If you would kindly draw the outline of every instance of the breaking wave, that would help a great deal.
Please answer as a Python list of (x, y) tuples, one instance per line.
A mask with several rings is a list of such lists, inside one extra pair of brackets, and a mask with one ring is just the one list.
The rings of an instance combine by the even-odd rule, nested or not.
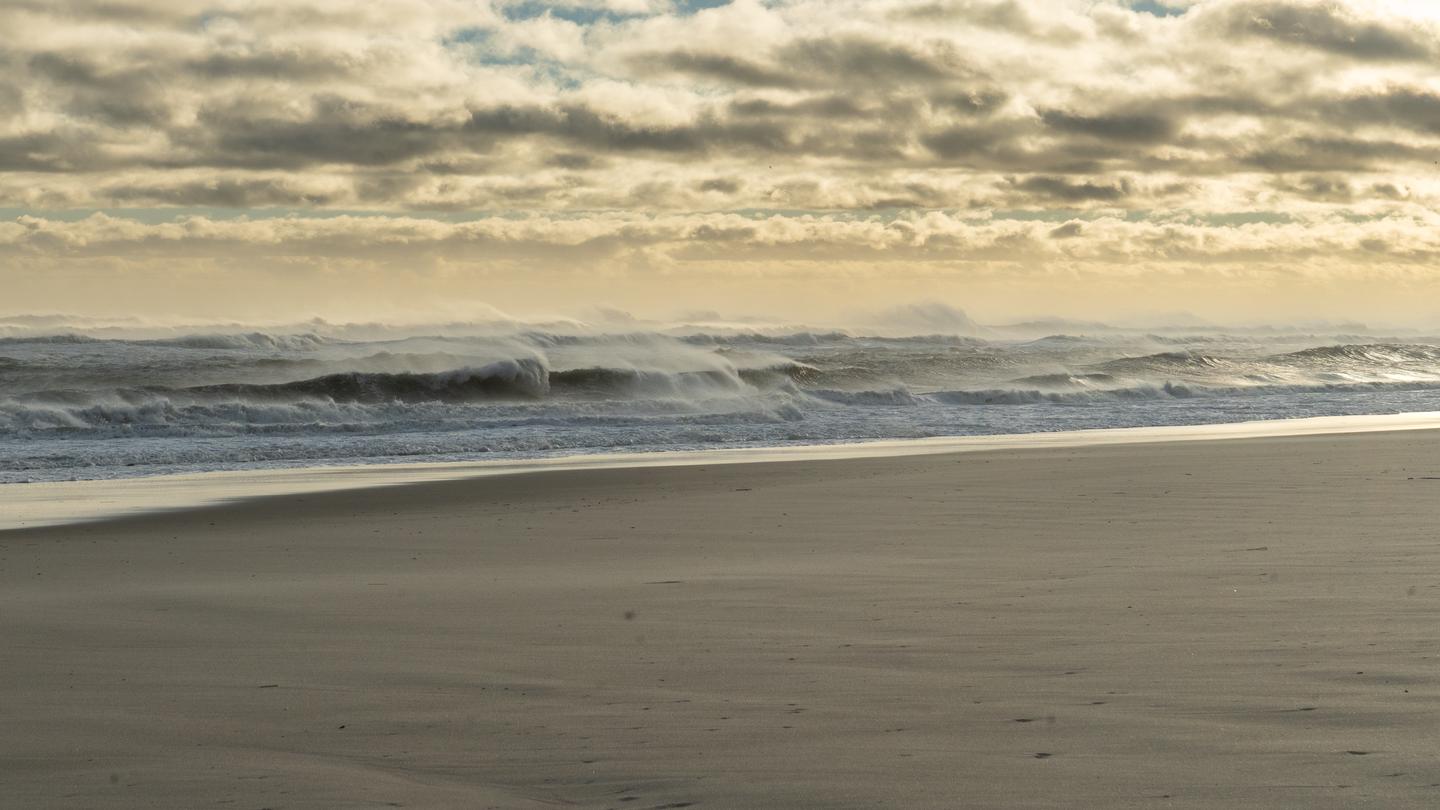
[(1194, 351), (1179, 351), (1158, 353), (1144, 356), (1119, 358), (1102, 363), (1101, 367), (1111, 371), (1126, 373), (1145, 372), (1155, 374), (1159, 374), (1200, 370), (1218, 370), (1234, 368), (1234, 364), (1227, 359)]
[(1341, 363), (1352, 364), (1357, 363), (1372, 366), (1381, 366), (1416, 363), (1440, 363), (1440, 348), (1421, 344), (1349, 344), (1315, 347), (1275, 356), (1273, 359), (1311, 365)]
[(449, 457), (485, 452), (522, 454), (732, 446), (1224, 421), (1440, 408), (1440, 341), (1351, 335), (1199, 334), (1102, 331), (1058, 335), (1052, 327), (1009, 338), (992, 329), (982, 338), (948, 335), (890, 337), (801, 328), (780, 332), (703, 325), (665, 332), (590, 333), (556, 324), (487, 329), (331, 329), (322, 323), (281, 330), (185, 334), (157, 329), (72, 334), (46, 322), (50, 335), (0, 337), (0, 481), (14, 480), (32, 470), (122, 470), (133, 464), (192, 463), (204, 468), (318, 459)]
[(139, 341), (147, 343), (185, 348), (226, 350), (310, 351), (334, 341), (313, 333), (301, 334), (277, 335), (259, 332), (240, 334), (211, 334), (189, 335), (176, 338)]
[(827, 389), (819, 389), (806, 392), (811, 396), (827, 402), (853, 406), (913, 406), (922, 403), (922, 398), (902, 388), (885, 390), (850, 391)]
[(804, 371), (800, 364), (744, 369), (726, 368), (684, 372), (599, 367), (551, 370), (538, 358), (522, 358), (433, 373), (344, 372), (279, 383), (228, 383), (179, 387), (151, 386), (102, 390), (72, 389), (41, 391), (0, 400), (0, 432), (107, 427), (124, 424), (277, 424), (288, 421), (310, 424), (325, 421), (373, 422), (377, 413), (364, 411), (369, 406), (401, 406), (603, 401), (636, 402), (647, 400), (693, 402), (795, 392), (791, 377)]
[(1082, 373), (1078, 374), (1059, 373), (1034, 375), (1017, 379), (1012, 382), (1020, 385), (1047, 388), (1089, 388), (1102, 385), (1109, 385), (1115, 383), (1116, 379), (1113, 375), (1101, 373)]
[(1333, 383), (1294, 385), (1254, 385), (1238, 386), (1168, 383), (1079, 391), (1048, 391), (1036, 389), (999, 389), (964, 391), (942, 391), (925, 394), (926, 398), (952, 405), (1023, 405), (1045, 403), (1078, 405), (1108, 402), (1216, 397), (1242, 397), (1374, 391), (1440, 391), (1440, 381), (1406, 382)]
[(227, 397), (263, 401), (288, 400), (304, 398), (326, 399), (338, 402), (456, 402), (501, 397), (540, 398), (549, 391), (548, 371), (539, 361), (528, 358), (491, 364), (481, 368), (464, 368), (438, 373), (337, 373), (300, 381), (270, 384), (224, 384), (186, 388), (180, 393), (204, 397)]
[(58, 334), (54, 335), (32, 336), (14, 336), (0, 337), (0, 345), (22, 345), (38, 344), (67, 345), (101, 343), (108, 342), (102, 339), (78, 334)]

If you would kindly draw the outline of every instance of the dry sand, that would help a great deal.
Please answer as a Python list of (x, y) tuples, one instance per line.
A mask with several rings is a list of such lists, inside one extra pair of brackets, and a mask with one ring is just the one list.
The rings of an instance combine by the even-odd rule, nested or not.
[(544, 473), (270, 499), (87, 525), (0, 533), (0, 807), (14, 808), (686, 807), (1434, 807), (1440, 796), (1440, 431), (720, 466)]

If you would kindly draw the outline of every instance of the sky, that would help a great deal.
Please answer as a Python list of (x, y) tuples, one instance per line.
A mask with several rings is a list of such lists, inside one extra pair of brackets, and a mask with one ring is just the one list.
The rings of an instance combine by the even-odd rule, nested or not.
[(1192, 317), (1229, 323), (1318, 319), (1440, 324), (1440, 4), (1422, 0), (582, 0), (546, 4), (532, 0), (5, 0), (0, 18), (0, 311), (171, 319), (463, 319), (494, 311), (530, 317), (617, 310), (643, 317), (715, 316), (834, 322), (864, 311), (929, 301), (964, 309), (979, 319)]

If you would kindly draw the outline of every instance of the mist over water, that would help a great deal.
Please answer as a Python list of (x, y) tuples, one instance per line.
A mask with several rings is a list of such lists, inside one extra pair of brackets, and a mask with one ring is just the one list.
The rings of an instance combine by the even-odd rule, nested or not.
[(1440, 402), (1440, 336), (1377, 333), (1358, 327), (1307, 330), (1194, 326), (1140, 329), (1049, 321), (1005, 326), (979, 326), (955, 311), (931, 306), (895, 311), (868, 326), (840, 329), (734, 322), (646, 323), (613, 317), (600, 323), (495, 321), (421, 326), (313, 323), (261, 330), (237, 325), (175, 328), (48, 317), (0, 318), (0, 482), (84, 479), (221, 469), (355, 463), (519, 458), (581, 453), (761, 446), (1435, 410)]

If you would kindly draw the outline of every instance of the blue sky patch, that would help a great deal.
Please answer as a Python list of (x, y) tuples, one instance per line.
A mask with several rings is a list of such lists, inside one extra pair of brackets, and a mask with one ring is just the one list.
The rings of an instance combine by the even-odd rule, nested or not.
[(1135, 0), (1130, 4), (1133, 10), (1158, 16), (1181, 16), (1185, 14), (1187, 9), (1168, 6), (1164, 5), (1153, 0)]

